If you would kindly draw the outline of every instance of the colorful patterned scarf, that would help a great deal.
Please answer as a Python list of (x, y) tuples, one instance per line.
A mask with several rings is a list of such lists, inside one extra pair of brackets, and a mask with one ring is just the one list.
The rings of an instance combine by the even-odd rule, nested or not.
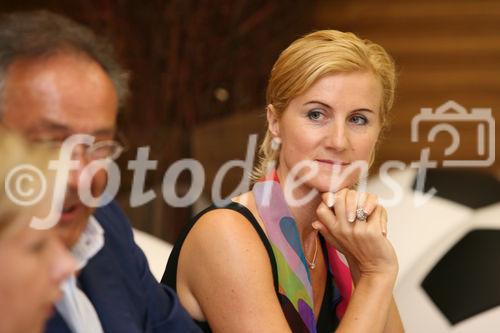
[[(279, 285), (279, 292), (293, 307), (298, 314), (310, 333), (316, 332), (316, 323), (313, 310), (314, 309), (310, 271), (302, 248), (296, 223), (285, 200), (284, 195), (277, 174), (276, 173), (257, 182), (252, 189), (259, 214), (265, 225), (277, 265)], [(336, 249), (327, 244), (329, 270), (333, 277), (335, 291), (334, 294), (339, 294), (340, 299), (336, 307), (336, 315), (340, 319), (344, 314), (352, 292), (352, 281), (349, 269), (339, 256)], [(287, 319), (294, 315), (285, 313)]]

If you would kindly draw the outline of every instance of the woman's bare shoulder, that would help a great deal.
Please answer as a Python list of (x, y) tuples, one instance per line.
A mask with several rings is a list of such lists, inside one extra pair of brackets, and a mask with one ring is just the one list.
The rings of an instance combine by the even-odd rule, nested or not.
[[(272, 269), (266, 248), (255, 229), (245, 216), (234, 210), (221, 208), (210, 211), (200, 217), (188, 235), (181, 251), (178, 279), (182, 280), (187, 292), (179, 294), (183, 300), (195, 300), (193, 308), (198, 310), (190, 312), (200, 314), (196, 318), (209, 321), (212, 328), (234, 332), (237, 327), (260, 327), (255, 323), (261, 321), (262, 328), (278, 326), (280, 332), (287, 331), (287, 324), (280, 307), (274, 288)], [(234, 316), (235, 312), (244, 315)]]
[[(239, 249), (245, 249), (264, 246), (250, 220), (250, 217), (244, 215), (240, 212), (232, 209), (222, 207), (210, 211), (201, 216), (191, 230), (186, 240), (189, 243), (194, 243), (206, 249), (213, 247), (217, 247), (222, 244), (225, 247), (233, 246)], [(237, 203), (247, 208), (254, 218), (256, 217), (252, 199), (243, 195), (232, 199)]]

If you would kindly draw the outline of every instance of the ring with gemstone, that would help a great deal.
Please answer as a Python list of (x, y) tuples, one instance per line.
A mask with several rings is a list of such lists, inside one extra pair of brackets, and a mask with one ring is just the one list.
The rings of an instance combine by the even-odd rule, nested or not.
[(356, 211), (356, 219), (360, 221), (366, 221), (368, 216), (364, 211), (363, 208), (358, 208)]

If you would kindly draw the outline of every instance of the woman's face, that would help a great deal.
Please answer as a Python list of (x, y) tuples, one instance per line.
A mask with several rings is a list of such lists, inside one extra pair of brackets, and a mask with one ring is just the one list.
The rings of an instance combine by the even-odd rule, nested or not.
[[(341, 172), (354, 162), (360, 160), (368, 163), (373, 152), (381, 129), (380, 111), (382, 99), (382, 85), (371, 72), (361, 71), (333, 74), (318, 79), (305, 93), (293, 98), (279, 119), (268, 113), (269, 128), (273, 134), (281, 139), (281, 146), (278, 170), (280, 177), (286, 177), (291, 169), (301, 161), (306, 161), (318, 167), (317, 175), (305, 183), (306, 187), (314, 188), (321, 192), (329, 191), (333, 172), (337, 169)], [(360, 172), (355, 172), (341, 182), (339, 189), (353, 185), (358, 179)], [(308, 169), (304, 169), (297, 176), (304, 175)]]
[(47, 319), (54, 313), (54, 303), (61, 297), (60, 283), (74, 271), (75, 265), (73, 259), (60, 242), (54, 232), (50, 230), (34, 230), (27, 225), (0, 238), (0, 312), (2, 316), (0, 323), (0, 332), (41, 332)]

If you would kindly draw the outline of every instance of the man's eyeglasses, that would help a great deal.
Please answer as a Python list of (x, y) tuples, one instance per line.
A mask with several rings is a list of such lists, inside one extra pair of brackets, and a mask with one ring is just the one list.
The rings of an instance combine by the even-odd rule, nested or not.
[[(125, 145), (115, 140), (104, 140), (95, 142), (90, 146), (81, 144), (76, 146), (73, 151), (73, 158), (77, 155), (83, 158), (88, 161), (101, 160), (114, 160), (118, 159), (125, 149)], [(64, 142), (65, 141), (46, 140), (37, 140), (37, 142), (51, 149), (60, 150)]]
[(85, 146), (84, 154), (87, 159), (90, 160), (108, 159), (115, 160), (121, 155), (125, 148), (125, 147), (118, 142), (113, 140), (108, 140), (104, 141), (95, 142), (92, 146)]

